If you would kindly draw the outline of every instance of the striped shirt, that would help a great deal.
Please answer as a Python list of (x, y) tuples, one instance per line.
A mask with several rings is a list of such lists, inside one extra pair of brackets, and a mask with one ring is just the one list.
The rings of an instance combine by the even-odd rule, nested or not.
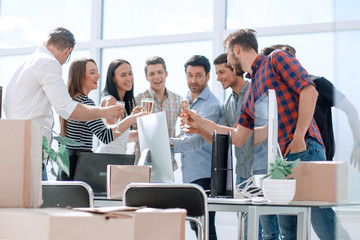
[[(135, 99), (135, 105), (141, 105), (141, 98), (153, 98), (154, 100), (153, 109), (153, 113), (164, 111), (166, 113), (168, 129), (169, 133), (169, 137), (175, 137), (175, 133), (176, 129), (175, 128), (177, 119), (181, 113), (181, 108), (180, 104), (181, 96), (166, 89), (165, 90), (165, 94), (162, 104), (156, 94), (150, 88), (144, 92), (137, 95)], [(140, 151), (139, 144), (136, 144), (135, 151), (136, 158), (138, 159)], [(174, 162), (174, 154), (172, 154), (173, 160)]]
[[(267, 56), (260, 55), (256, 58), (252, 66), (251, 86), (247, 94), (246, 100), (241, 111), (238, 123), (245, 127), (253, 129), (254, 125), (254, 114), (255, 102), (270, 89), (274, 89), (277, 95), (278, 117), (278, 141), (282, 151), (284, 153), (288, 145), (292, 140), (297, 123), (300, 92), (308, 85), (314, 85), (306, 71), (297, 60), (284, 51), (280, 50), (276, 50)], [(313, 118), (307, 132), (305, 138), (309, 137), (313, 138), (323, 145), (323, 142), (319, 130)]]
[[(74, 140), (85, 144), (79, 147), (73, 146), (66, 146), (67, 149), (83, 149), (92, 150), (93, 134), (101, 141), (106, 144), (111, 142), (114, 140), (111, 128), (107, 128), (101, 119), (94, 120), (85, 122), (70, 120), (67, 121), (66, 134), (67, 137)], [(74, 100), (81, 103), (88, 105), (95, 106), (93, 100), (84, 95), (78, 95)]]

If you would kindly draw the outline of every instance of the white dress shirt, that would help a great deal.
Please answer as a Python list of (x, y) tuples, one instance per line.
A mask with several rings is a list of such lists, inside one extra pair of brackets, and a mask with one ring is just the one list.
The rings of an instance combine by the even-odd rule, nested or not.
[[(37, 49), (16, 71), (9, 82), (5, 90), (4, 107), (6, 118), (11, 119), (32, 119), (34, 123), (52, 129), (54, 122), (53, 112), (51, 107), (53, 107), (58, 114), (66, 120), (74, 110), (78, 103), (72, 100), (62, 77), (62, 67), (54, 55), (43, 46)], [(44, 134), (50, 142), (51, 136), (51, 132), (47, 130), (43, 130)]]

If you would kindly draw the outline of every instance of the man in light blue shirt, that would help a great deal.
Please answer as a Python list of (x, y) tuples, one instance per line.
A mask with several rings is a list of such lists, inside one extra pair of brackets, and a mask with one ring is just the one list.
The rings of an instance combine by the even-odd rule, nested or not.
[[(170, 143), (175, 153), (181, 153), (182, 170), (184, 183), (195, 183), (201, 186), (206, 190), (210, 190), (211, 168), (211, 158), (212, 148), (210, 144), (197, 134), (186, 134), (179, 138), (172, 138)], [(219, 122), (221, 111), (221, 106), (219, 101), (210, 90), (207, 84), (210, 77), (210, 62), (206, 57), (198, 55), (193, 55), (185, 64), (185, 70), (188, 86), (190, 91), (186, 97), (189, 103), (191, 110), (195, 110), (203, 117), (217, 123)], [(214, 223), (215, 217), (215, 212), (209, 212), (209, 240), (217, 240), (216, 231)], [(191, 224), (192, 229), (196, 231), (196, 225)]]

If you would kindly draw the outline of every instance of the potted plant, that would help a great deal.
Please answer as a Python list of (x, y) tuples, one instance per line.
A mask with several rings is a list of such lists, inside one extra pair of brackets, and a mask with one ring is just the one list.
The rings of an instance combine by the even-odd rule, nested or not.
[(54, 168), (54, 163), (56, 163), (59, 169), (63, 171), (69, 176), (69, 158), (66, 149), (65, 145), (74, 146), (81, 146), (84, 144), (73, 140), (66, 137), (63, 137), (47, 127), (41, 126), (41, 128), (47, 129), (53, 133), (53, 139), (57, 140), (59, 144), (59, 148), (58, 151), (54, 150), (48, 143), (48, 142), (45, 136), (43, 136), (42, 143), (42, 161), (45, 165), (46, 166), (50, 161), (51, 167), (51, 172), (53, 176), (57, 177), (57, 174)]
[(282, 158), (277, 156), (274, 163), (269, 163), (269, 173), (263, 177), (262, 187), (265, 199), (266, 199), (272, 202), (281, 203), (289, 203), (293, 198), (295, 194), (296, 186), (296, 179), (289, 179), (286, 177), (292, 173), (291, 169), (295, 167), (300, 163), (300, 159), (293, 161), (289, 162)]

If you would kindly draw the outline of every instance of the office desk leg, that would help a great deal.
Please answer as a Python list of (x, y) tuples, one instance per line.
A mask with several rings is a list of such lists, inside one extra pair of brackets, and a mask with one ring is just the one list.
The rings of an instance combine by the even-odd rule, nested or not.
[(300, 240), (304, 240), (309, 239), (307, 235), (308, 229), (308, 212), (306, 211), (302, 211), (304, 212), (298, 212), (297, 215), (297, 239)]
[(251, 239), (258, 240), (259, 224), (259, 216), (257, 212), (257, 208), (252, 206), (248, 208), (248, 223), (247, 227), (248, 231), (247, 232), (248, 239)]

